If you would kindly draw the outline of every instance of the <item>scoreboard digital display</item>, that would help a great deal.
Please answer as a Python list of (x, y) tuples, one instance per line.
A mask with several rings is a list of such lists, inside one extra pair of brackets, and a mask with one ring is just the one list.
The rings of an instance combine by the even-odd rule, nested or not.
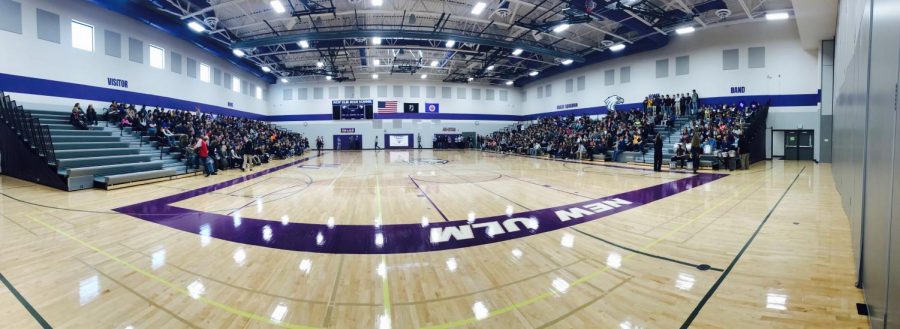
[(352, 120), (373, 119), (373, 100), (332, 100), (332, 120)]

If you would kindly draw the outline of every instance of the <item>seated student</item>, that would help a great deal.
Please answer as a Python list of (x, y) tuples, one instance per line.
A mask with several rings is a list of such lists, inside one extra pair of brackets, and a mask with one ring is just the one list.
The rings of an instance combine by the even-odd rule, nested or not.
[(79, 104), (77, 102), (71, 112), (69, 120), (72, 125), (79, 129), (86, 130), (87, 128), (83, 114)]
[(90, 125), (96, 125), (98, 121), (97, 120), (97, 113), (92, 104), (90, 105), (89, 105), (86, 111), (86, 123)]
[(675, 155), (669, 160), (676, 163), (676, 167), (686, 167), (687, 153), (682, 144), (678, 143), (675, 151)]

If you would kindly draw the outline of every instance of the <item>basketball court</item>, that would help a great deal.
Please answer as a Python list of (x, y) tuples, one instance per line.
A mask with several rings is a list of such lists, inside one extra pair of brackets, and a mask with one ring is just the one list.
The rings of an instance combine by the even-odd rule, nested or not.
[[(867, 327), (866, 317), (857, 314), (854, 304), (864, 299), (854, 285), (850, 236), (827, 165), (793, 161), (763, 161), (746, 171), (689, 173), (675, 170), (656, 173), (645, 166), (553, 160), (476, 151), (389, 150), (310, 153), (257, 168), (252, 172), (229, 171), (207, 179), (196, 177), (113, 190), (91, 190), (69, 193), (2, 176), (0, 266), (15, 290), (0, 292), (0, 316), (9, 328), (39, 328), (41, 319), (60, 327), (128, 328), (137, 323), (146, 328), (208, 327), (213, 328), (650, 328)], [(27, 310), (15, 300), (27, 296)]]

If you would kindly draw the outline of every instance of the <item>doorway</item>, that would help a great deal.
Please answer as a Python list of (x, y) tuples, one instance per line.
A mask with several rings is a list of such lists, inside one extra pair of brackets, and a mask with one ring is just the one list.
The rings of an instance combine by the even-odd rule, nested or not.
[(784, 160), (814, 160), (814, 130), (786, 130), (784, 133)]

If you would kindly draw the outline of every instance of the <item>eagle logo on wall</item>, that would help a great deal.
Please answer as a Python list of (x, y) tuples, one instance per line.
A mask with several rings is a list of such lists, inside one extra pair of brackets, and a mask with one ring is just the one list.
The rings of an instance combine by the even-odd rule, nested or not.
[(609, 111), (614, 111), (616, 105), (625, 103), (624, 102), (624, 98), (621, 97), (617, 95), (613, 95), (606, 98), (605, 101), (606, 106)]

